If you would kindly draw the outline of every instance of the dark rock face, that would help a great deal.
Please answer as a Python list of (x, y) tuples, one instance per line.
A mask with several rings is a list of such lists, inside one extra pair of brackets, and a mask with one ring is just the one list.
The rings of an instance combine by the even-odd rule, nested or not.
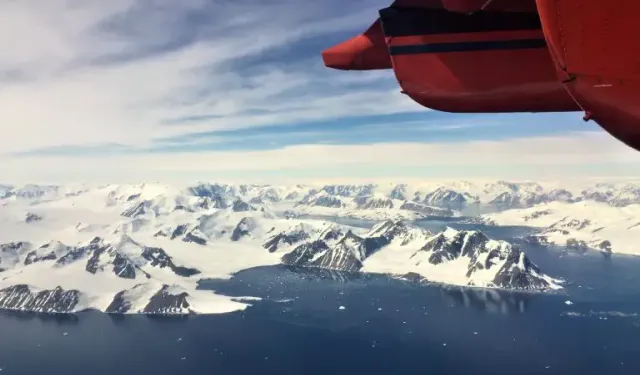
[(503, 192), (490, 201), (489, 204), (505, 209), (514, 207), (518, 207), (520, 205), (520, 201), (519, 197), (508, 192)]
[(127, 203), (128, 202), (138, 199), (140, 196), (140, 194), (132, 194), (134, 195), (130, 195), (127, 199)]
[(589, 246), (588, 245), (585, 241), (581, 240), (577, 240), (573, 238), (570, 238), (566, 240), (566, 247), (570, 249), (578, 250), (583, 252), (589, 250)]
[(129, 312), (131, 308), (131, 304), (124, 296), (126, 291), (121, 291), (115, 295), (112, 301), (105, 311), (106, 313), (119, 314), (123, 314)]
[(580, 199), (574, 197), (572, 193), (564, 189), (554, 189), (546, 193), (543, 191), (542, 187), (538, 186), (534, 189), (530, 191), (522, 191), (518, 185), (512, 184), (502, 184), (510, 191), (505, 191), (496, 196), (496, 197), (488, 203), (502, 209), (519, 208), (530, 207), (539, 204), (557, 201), (570, 202), (574, 202)]
[(338, 198), (332, 197), (328, 197), (322, 196), (324, 197), (320, 197), (315, 201), (314, 205), (317, 206), (323, 207), (338, 208), (342, 207), (343, 205), (342, 201)]
[(354, 199), (354, 201), (357, 205), (357, 209), (393, 209), (394, 205), (392, 200), (388, 198), (377, 198), (373, 196), (359, 196)]
[(435, 237), (429, 240), (421, 250), (424, 251), (431, 251), (432, 253), (429, 259), (429, 263), (436, 265), (444, 262), (453, 260), (460, 257), (469, 257), (473, 255), (478, 256), (475, 253), (479, 247), (483, 246), (489, 239), (482, 232), (459, 232), (451, 241), (442, 233)]
[(263, 247), (270, 252), (274, 252), (278, 250), (279, 246), (282, 246), (283, 244), (290, 245), (304, 241), (310, 238), (309, 234), (302, 230), (298, 230), (296, 231), (291, 231), (290, 233), (282, 232), (278, 234), (273, 236), (263, 244)]
[(622, 207), (634, 204), (640, 203), (640, 186), (633, 184), (628, 184), (621, 186), (617, 186), (606, 184), (598, 184), (589, 190), (582, 191), (582, 200), (593, 200), (606, 203), (614, 207)]
[(66, 291), (59, 287), (52, 290), (44, 290), (36, 293), (31, 291), (27, 285), (16, 285), (0, 290), (0, 309), (15, 310), (50, 313), (69, 313), (74, 311), (78, 303), (80, 292), (76, 290), (68, 290)]
[(583, 191), (582, 194), (582, 198), (585, 200), (593, 200), (599, 202), (606, 202), (612, 198), (613, 194), (614, 193), (610, 191), (602, 192), (597, 191), (593, 192)]
[(365, 258), (370, 256), (380, 249), (386, 246), (390, 243), (390, 239), (386, 237), (382, 236), (381, 237), (365, 238), (361, 240), (360, 249)]
[[(325, 240), (321, 239), (300, 245), (290, 253), (283, 256), (282, 261), (286, 264), (307, 267), (316, 267), (328, 269), (353, 272), (360, 269), (366, 253), (379, 244), (374, 238), (367, 241), (349, 231), (338, 240), (336, 244), (330, 247)], [(336, 232), (328, 231), (325, 235), (334, 233)]]
[(85, 270), (90, 273), (94, 274), (100, 270), (100, 258), (103, 253), (107, 250), (108, 246), (103, 246), (105, 247), (98, 247), (94, 249), (86, 265)]
[(250, 205), (251, 204), (254, 204), (261, 205), (265, 203), (263, 199), (260, 197), (254, 197), (249, 200)]
[(285, 198), (283, 199), (289, 201), (297, 199), (299, 197), (299, 193), (297, 192), (292, 192), (288, 194), (287, 194)]
[[(504, 288), (512, 288), (524, 290), (538, 290), (548, 288), (548, 282), (540, 276), (541, 274), (540, 269), (527, 258), (519, 249), (513, 248), (511, 252), (507, 255), (507, 260), (497, 273), (493, 281), (496, 286)], [(524, 268), (514, 266), (519, 263), (524, 264)]]
[(547, 195), (547, 200), (550, 201), (561, 201), (570, 202), (575, 200), (572, 193), (565, 189), (552, 189)]
[(240, 212), (257, 211), (254, 207), (247, 203), (241, 200), (237, 200), (233, 202), (232, 206), (232, 210), (235, 212)]
[[(161, 289), (151, 297), (143, 309), (139, 312), (152, 315), (161, 315), (194, 314), (187, 299), (189, 295), (185, 292), (174, 294), (169, 293), (169, 286), (164, 284)], [(115, 295), (112, 301), (105, 311), (112, 314), (136, 313), (139, 311), (131, 311), (132, 307), (131, 301), (127, 300), (127, 291), (121, 291)], [(139, 285), (133, 288), (141, 287)]]
[(170, 314), (191, 314), (195, 312), (190, 309), (190, 305), (187, 300), (188, 294), (185, 292), (175, 295), (171, 294), (167, 292), (168, 286), (164, 285), (160, 291), (150, 298), (149, 303), (144, 308), (142, 312), (148, 314), (157, 314), (161, 315)]
[[(61, 266), (69, 264), (76, 261), (84, 258), (97, 251), (100, 255), (108, 246), (102, 245), (102, 239), (99, 237), (95, 237), (88, 246), (72, 247), (67, 253), (62, 256), (56, 261), (56, 265)], [(87, 268), (93, 268), (93, 266), (89, 266), (87, 263)], [(94, 261), (97, 261), (97, 258), (94, 258)]]
[(135, 279), (136, 275), (136, 265), (120, 253), (116, 253), (116, 254), (113, 260), (113, 271), (118, 277), (130, 279)]
[(604, 253), (606, 255), (611, 255), (612, 253), (612, 245), (610, 241), (606, 240), (605, 240), (598, 244), (598, 249)]
[(10, 242), (8, 243), (0, 244), (0, 266), (5, 266), (0, 268), (10, 268), (20, 261), (21, 255), (28, 251), (33, 247), (31, 243), (25, 242)]
[[(577, 230), (581, 230), (591, 225), (591, 221), (587, 219), (581, 221), (576, 219), (569, 220), (569, 221), (565, 220), (566, 218), (561, 221), (561, 222), (564, 221), (563, 225), (561, 225), (561, 227), (566, 228), (573, 228)], [(559, 222), (552, 226), (556, 226), (561, 223)]]
[(200, 271), (194, 268), (189, 268), (175, 265), (172, 259), (163, 249), (159, 248), (149, 247), (145, 247), (141, 255), (148, 261), (149, 261), (151, 266), (162, 268), (168, 267), (175, 273), (180, 276), (189, 277), (200, 273)]
[(419, 274), (413, 272), (409, 272), (401, 276), (401, 279), (405, 280), (409, 282), (418, 283), (425, 281), (425, 278)]
[(325, 241), (321, 240), (317, 240), (312, 242), (303, 244), (295, 248), (291, 253), (285, 254), (282, 258), (282, 262), (285, 264), (299, 266), (304, 266), (308, 265), (315, 256), (320, 253), (324, 251), (330, 250)]
[(285, 264), (307, 267), (315, 267), (327, 269), (351, 272), (360, 270), (365, 259), (391, 243), (396, 238), (403, 237), (402, 246), (410, 239), (407, 235), (409, 230), (404, 223), (389, 220), (375, 226), (365, 237), (360, 237), (349, 230), (345, 234), (338, 227), (330, 227), (320, 234), (317, 240), (300, 245), (292, 252), (282, 258)]
[(207, 244), (207, 240), (198, 236), (190, 232), (184, 237), (182, 241), (184, 242), (191, 243), (195, 243), (203, 246)]
[(30, 223), (40, 221), (43, 219), (42, 217), (36, 214), (32, 213), (27, 213), (25, 218), (25, 222), (28, 223)]
[(200, 232), (197, 228), (193, 228), (189, 230), (188, 224), (183, 224), (177, 226), (172, 232), (170, 228), (166, 228), (153, 235), (156, 237), (168, 237), (172, 240), (183, 236), (182, 241), (188, 243), (195, 243), (203, 246), (207, 244), (207, 240), (204, 234)]
[(122, 216), (132, 218), (147, 214), (147, 210), (151, 203), (147, 201), (143, 201), (127, 209), (121, 214)]
[(37, 252), (36, 251), (32, 251), (27, 254), (27, 255), (24, 261), (24, 266), (31, 264), (49, 260), (56, 260), (57, 258), (56, 254), (54, 252), (50, 252), (43, 255), (38, 256)]
[(233, 231), (231, 237), (231, 241), (237, 241), (246, 236), (250, 235), (251, 230), (254, 226), (253, 219), (246, 217), (241, 220)]
[(226, 200), (222, 196), (218, 195), (212, 195), (214, 196), (206, 197), (202, 198), (197, 205), (200, 208), (206, 210), (216, 208), (221, 209), (225, 209), (229, 207)]
[(187, 225), (185, 224), (181, 225), (179, 225), (172, 233), (170, 237), (171, 240), (175, 239), (177, 237), (181, 236), (185, 234), (187, 230)]
[(435, 208), (422, 204), (414, 202), (409, 201), (405, 201), (400, 207), (400, 209), (406, 210), (426, 215), (430, 216), (434, 216), (449, 217), (453, 216), (453, 211), (450, 209)]
[(460, 209), (466, 206), (468, 201), (473, 201), (477, 198), (445, 188), (439, 188), (427, 194), (421, 202), (427, 205), (437, 207), (451, 209)]
[(328, 251), (312, 262), (311, 266), (344, 271), (358, 271), (362, 266), (362, 262), (364, 259), (364, 250), (362, 246), (363, 239), (350, 231), (349, 230), (341, 240)]
[(199, 197), (204, 198), (203, 200), (207, 206), (205, 209), (214, 208), (219, 208), (223, 209), (228, 207), (227, 200), (237, 196), (246, 194), (248, 187), (244, 185), (236, 186), (220, 184), (199, 184), (189, 188), (189, 192), (193, 195)]
[(338, 240), (340, 237), (344, 235), (344, 234), (340, 228), (335, 227), (331, 227), (326, 230), (320, 235), (320, 239), (326, 241)]
[(530, 215), (524, 217), (524, 221), (526, 222), (527, 221), (551, 214), (551, 210), (540, 210), (542, 211), (538, 211), (534, 212)]
[(408, 200), (409, 198), (406, 192), (407, 188), (407, 184), (399, 184), (401, 185), (396, 185), (392, 191), (391, 192), (389, 196), (391, 199), (402, 200)]
[(344, 206), (344, 205), (340, 198), (333, 196), (329, 196), (325, 195), (317, 196), (311, 193), (306, 196), (301, 200), (297, 202), (295, 206), (299, 206), (303, 205), (312, 206), (326, 207), (333, 208), (340, 208)]
[[(386, 245), (396, 238), (404, 236), (405, 237), (409, 234), (409, 228), (401, 221), (397, 221), (387, 220), (373, 227), (368, 234), (367, 237), (372, 238), (376, 238), (380, 237), (385, 239), (386, 244), (382, 245), (381, 247)], [(405, 238), (401, 245), (405, 245), (407, 241), (412, 238)], [(425, 234), (429, 232), (423, 232)]]
[(17, 254), (21, 251), (27, 249), (30, 245), (29, 243), (20, 241), (21, 242), (11, 242), (3, 244), (0, 244), (0, 253), (6, 253)]
[(175, 206), (174, 211), (180, 211), (191, 212), (195, 212), (190, 208), (183, 205), (179, 204)]
[[(117, 251), (110, 245), (101, 245), (95, 244), (98, 245), (89, 250), (91, 255), (86, 264), (85, 270), (93, 274), (104, 270), (105, 266), (112, 265), (114, 274), (119, 277), (129, 279), (135, 279), (137, 266), (125, 256)], [(103, 258), (107, 258), (106, 262)]]
[(321, 190), (331, 195), (335, 195), (345, 197), (351, 197), (371, 195), (376, 185), (370, 184), (364, 185), (328, 185), (324, 186)]
[(168, 234), (166, 230), (160, 230), (153, 235), (155, 237), (168, 237)]

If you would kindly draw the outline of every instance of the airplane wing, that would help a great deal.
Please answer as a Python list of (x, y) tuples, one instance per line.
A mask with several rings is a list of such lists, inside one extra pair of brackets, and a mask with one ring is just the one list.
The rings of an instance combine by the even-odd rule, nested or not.
[(379, 10), (379, 18), (362, 34), (324, 51), (322, 56), (327, 67), (344, 70), (392, 69), (403, 92), (417, 103), (435, 110), (461, 113), (538, 112), (585, 111), (585, 120), (593, 119), (612, 135), (640, 151), (640, 41), (635, 36), (635, 17), (640, 11), (640, 0), (585, 1), (581, 0), (396, 0), (389, 7)]

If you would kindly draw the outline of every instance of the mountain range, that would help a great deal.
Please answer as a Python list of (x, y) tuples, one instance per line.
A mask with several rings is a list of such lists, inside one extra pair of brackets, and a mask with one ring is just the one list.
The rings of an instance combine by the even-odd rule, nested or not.
[[(403, 279), (476, 287), (543, 291), (562, 289), (563, 280), (545, 274), (516, 245), (491, 239), (479, 230), (456, 230), (449, 227), (441, 231), (428, 231), (411, 222), (426, 217), (456, 217), (473, 208), (490, 212), (471, 219), (486, 225), (540, 225), (540, 230), (528, 240), (542, 244), (585, 245), (588, 249), (632, 253), (636, 250), (632, 242), (640, 222), (640, 186), (628, 183), (601, 184), (571, 189), (532, 183), (495, 182), (480, 184), (461, 181), (445, 184), (381, 184), (305, 186), (301, 185), (286, 186), (203, 183), (179, 187), (155, 183), (128, 185), (80, 186), (0, 185), (0, 308), (48, 312), (70, 312), (92, 309), (113, 313), (175, 314), (224, 312), (247, 308), (252, 297), (232, 298), (197, 289), (199, 279), (231, 277), (234, 272), (251, 267), (277, 264), (351, 272), (385, 273)], [(374, 223), (368, 228), (340, 224), (335, 219), (359, 219)], [(623, 224), (627, 224), (626, 237), (620, 237)], [(615, 218), (603, 220), (602, 213)]]

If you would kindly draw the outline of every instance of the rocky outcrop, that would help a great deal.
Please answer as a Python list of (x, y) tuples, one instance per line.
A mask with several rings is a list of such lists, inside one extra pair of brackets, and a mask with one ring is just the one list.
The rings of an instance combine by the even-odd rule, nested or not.
[(277, 234), (271, 236), (262, 246), (270, 252), (276, 252), (279, 248), (293, 245), (300, 242), (310, 239), (311, 236), (309, 232), (310, 230), (303, 225), (301, 224), (292, 227), (288, 229)]
[(238, 241), (242, 238), (250, 235), (251, 231), (255, 226), (255, 223), (253, 219), (249, 217), (243, 217), (240, 221), (236, 226), (233, 231), (231, 235), (231, 241)]
[(69, 313), (75, 311), (79, 300), (80, 292), (76, 290), (64, 290), (59, 287), (49, 290), (34, 291), (27, 285), (15, 285), (4, 289), (0, 289), (0, 309), (15, 310), (48, 313)]

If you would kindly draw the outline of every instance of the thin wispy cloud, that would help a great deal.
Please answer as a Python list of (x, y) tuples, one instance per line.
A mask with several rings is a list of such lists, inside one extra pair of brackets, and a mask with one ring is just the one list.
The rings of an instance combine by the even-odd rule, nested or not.
[[(308, 66), (292, 61), (271, 66), (235, 68), (233, 60), (263, 55), (270, 50), (297, 43), (306, 38), (365, 27), (376, 8), (368, 16), (356, 2), (335, 12), (338, 2), (322, 2), (272, 1), (265, 4), (245, 1), (153, 1), (73, 2), (55, 0), (47, 2), (33, 1), (5, 2), (0, 5), (0, 20), (5, 31), (1, 40), (0, 67), (3, 77), (23, 77), (5, 80), (0, 95), (1, 119), (4, 132), (0, 147), (7, 152), (66, 144), (82, 144), (98, 142), (145, 145), (159, 138), (206, 130), (227, 129), (358, 114), (364, 111), (391, 113), (414, 107), (398, 94), (398, 100), (389, 102), (390, 79), (383, 91), (379, 87), (363, 89), (361, 96), (339, 89), (358, 80), (350, 74), (342, 84), (339, 77), (326, 85), (319, 56), (314, 66)], [(375, 84), (366, 74), (362, 80)], [(192, 119), (181, 124), (180, 119)]]

